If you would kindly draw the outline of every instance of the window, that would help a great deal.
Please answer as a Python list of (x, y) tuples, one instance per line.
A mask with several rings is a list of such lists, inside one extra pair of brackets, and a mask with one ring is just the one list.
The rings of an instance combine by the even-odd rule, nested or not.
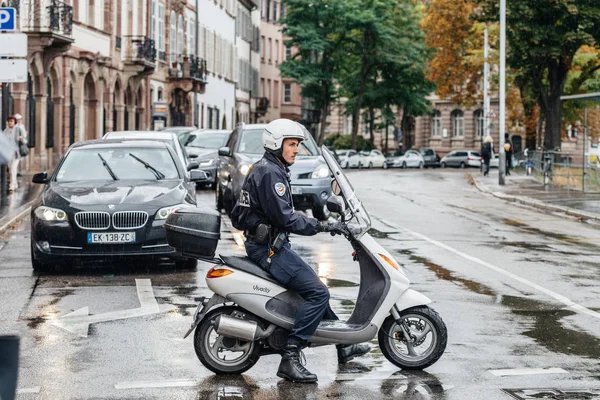
[(283, 102), (284, 104), (288, 104), (291, 103), (292, 91), (292, 85), (288, 83), (284, 84), (284, 91)]
[(481, 138), (484, 134), (485, 128), (485, 124), (484, 111), (481, 109), (477, 109), (474, 113), (476, 137)]
[(170, 33), (169, 37), (170, 43), (170, 58), (171, 62), (176, 62), (176, 58), (175, 54), (176, 50), (176, 42), (177, 28), (176, 15), (174, 11), (172, 11), (170, 15)]
[(267, 48), (268, 62), (271, 63), (272, 61), (272, 40), (270, 37), (268, 40), (268, 50)]
[(265, 56), (265, 47), (266, 49), (265, 42), (265, 36), (261, 36), (261, 40), (262, 44), (260, 48), (260, 51), (261, 61), (264, 62)]
[(205, 44), (206, 38), (205, 40), (206, 32), (206, 28), (202, 26), (198, 28), (198, 36), (199, 48), (199, 52), (198, 56), (204, 59), (206, 59), (205, 48)]
[(179, 57), (182, 53), (183, 55), (184, 41), (184, 30), (183, 17), (179, 14), (178, 21), (178, 35), (177, 50), (177, 54)]
[(158, 8), (158, 50), (164, 52), (165, 50), (165, 22), (164, 5), (159, 3)]
[(271, 2), (270, 0), (266, 0), (266, 21), (268, 22), (270, 21), (271, 11)]
[(273, 105), (274, 107), (278, 107), (279, 105), (279, 98), (280, 94), (279, 89), (279, 81), (274, 81), (274, 94)]
[(214, 47), (215, 41), (214, 36), (214, 32), (207, 30), (206, 31), (206, 54), (207, 68), (210, 72), (214, 72), (213, 59), (214, 61)]
[(156, 27), (157, 23), (156, 18), (156, 0), (152, 0), (151, 3), (151, 15), (150, 34), (150, 38), (156, 43), (157, 39), (156, 36), (157, 32)]
[(195, 50), (195, 31), (194, 27), (195, 23), (192, 19), (188, 19), (186, 26), (187, 26), (187, 51), (188, 55), (195, 55), (196, 51)]
[(432, 137), (440, 137), (442, 132), (441, 133), (442, 129), (441, 112), (438, 110), (434, 110), (433, 114), (432, 115)]
[(285, 18), (285, 4), (282, 2), (280, 5), (280, 12), (279, 19)]
[(286, 46), (285, 55), (285, 60), (290, 60), (292, 57), (292, 47), (290, 46)]
[(264, 0), (260, 0), (260, 13), (261, 19), (264, 18), (265, 15), (264, 10)]
[(453, 129), (453, 136), (456, 137), (463, 137), (464, 135), (464, 115), (463, 111), (459, 110), (454, 110), (451, 114), (452, 125)]
[(278, 64), (279, 62), (279, 40), (275, 40), (275, 63)]
[(271, 81), (269, 78), (267, 81), (267, 92), (265, 97), (267, 97), (270, 102), (272, 98), (271, 85)]
[(266, 97), (265, 80), (266, 79), (262, 78), (259, 80), (261, 81), (260, 92), (260, 97)]
[(275, 0), (273, 3), (273, 22), (277, 22), (277, 3)]

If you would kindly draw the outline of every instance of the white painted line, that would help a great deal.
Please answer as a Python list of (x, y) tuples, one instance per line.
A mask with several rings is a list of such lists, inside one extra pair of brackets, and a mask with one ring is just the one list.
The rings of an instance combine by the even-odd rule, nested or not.
[(176, 379), (175, 380), (153, 381), (130, 381), (120, 382), (114, 385), (115, 389), (121, 390), (130, 389), (158, 388), (185, 387), (196, 387), (198, 384), (198, 382), (194, 380)]
[(136, 286), (139, 300), (142, 308), (148, 309), (150, 311), (159, 312), (159, 309), (157, 301), (153, 292), (152, 284), (150, 279), (136, 279)]
[(40, 386), (36, 386), (36, 387), (27, 388), (23, 388), (17, 389), (17, 394), (37, 394), (41, 392), (41, 388)]
[(561, 368), (526, 368), (522, 369), (511, 369), (491, 370), (487, 371), (496, 376), (520, 376), (527, 375), (550, 374), (568, 374), (569, 372)]
[[(445, 244), (418, 233), (402, 227), (396, 227), (398, 230), (401, 230), (415, 237), (419, 238), (468, 260), (495, 271), (511, 278), (539, 291), (553, 298), (571, 308), (581, 313), (600, 319), (600, 313), (589, 309), (574, 302), (568, 298), (533, 282), (501, 268), (475, 257), (467, 254)], [(378, 219), (383, 223), (391, 227), (395, 226), (371, 214), (374, 217)]]

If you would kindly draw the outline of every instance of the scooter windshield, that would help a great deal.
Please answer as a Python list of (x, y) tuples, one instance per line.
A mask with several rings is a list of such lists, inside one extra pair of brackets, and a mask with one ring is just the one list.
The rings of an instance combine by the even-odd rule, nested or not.
[(331, 151), (324, 146), (321, 146), (322, 154), (333, 176), (341, 190), (340, 196), (346, 201), (347, 211), (352, 215), (348, 219), (348, 225), (355, 237), (359, 238), (371, 228), (371, 220), (369, 215), (362, 203), (357, 197), (353, 187)]

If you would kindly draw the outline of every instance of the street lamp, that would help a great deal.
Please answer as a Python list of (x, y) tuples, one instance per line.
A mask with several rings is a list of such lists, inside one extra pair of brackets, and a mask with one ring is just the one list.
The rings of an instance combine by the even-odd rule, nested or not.
[(506, 0), (500, 0), (500, 82), (499, 115), (499, 145), (500, 149), (499, 170), (499, 185), (505, 185), (506, 160), (506, 154), (504, 148), (504, 144), (506, 112), (505, 102), (506, 98), (505, 78), (506, 72)]

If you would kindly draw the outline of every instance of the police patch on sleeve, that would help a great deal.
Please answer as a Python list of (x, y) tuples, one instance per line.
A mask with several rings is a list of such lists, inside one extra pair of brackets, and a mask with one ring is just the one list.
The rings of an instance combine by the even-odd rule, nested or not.
[(280, 197), (284, 195), (286, 191), (286, 188), (284, 184), (280, 182), (279, 182), (275, 184), (275, 190), (276, 192)]

